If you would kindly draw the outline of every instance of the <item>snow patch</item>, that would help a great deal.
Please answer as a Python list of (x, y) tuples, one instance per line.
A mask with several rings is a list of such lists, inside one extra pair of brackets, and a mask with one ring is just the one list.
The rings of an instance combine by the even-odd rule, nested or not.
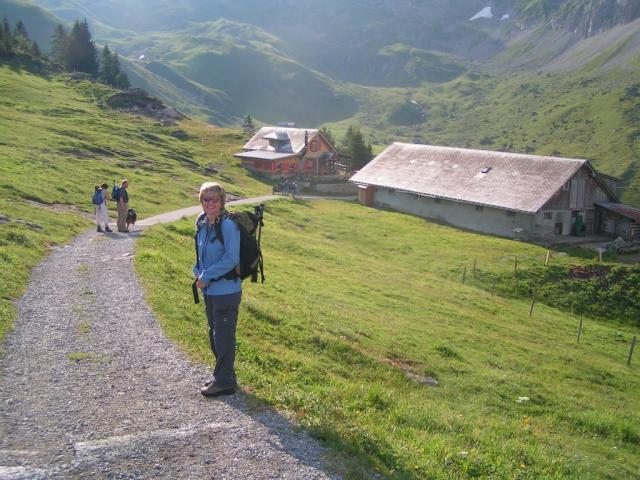
[(469, 19), (471, 21), (476, 20), (482, 18), (493, 18), (493, 14), (490, 6), (487, 6), (481, 10)]
[(501, 17), (500, 21), (508, 20), (510, 18), (509, 15), (510, 14), (505, 14)]

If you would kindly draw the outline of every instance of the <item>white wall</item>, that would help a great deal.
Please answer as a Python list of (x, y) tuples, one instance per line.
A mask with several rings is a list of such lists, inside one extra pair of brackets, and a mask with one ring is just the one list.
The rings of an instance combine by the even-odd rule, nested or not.
[(514, 228), (520, 228), (524, 230), (519, 238), (526, 239), (531, 239), (534, 223), (534, 215), (516, 212), (514, 216), (508, 216), (506, 210), (487, 207), (477, 210), (475, 205), (450, 201), (442, 199), (439, 204), (435, 199), (427, 197), (420, 197), (414, 194), (377, 188), (375, 193), (374, 204), (385, 206), (400, 211), (450, 224), (456, 226), (480, 232), (514, 238)]

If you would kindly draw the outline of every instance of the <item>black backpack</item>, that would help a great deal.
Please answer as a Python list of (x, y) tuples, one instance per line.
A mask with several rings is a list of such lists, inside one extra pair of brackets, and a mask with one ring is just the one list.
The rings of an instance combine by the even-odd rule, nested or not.
[[(215, 280), (239, 278), (243, 280), (251, 276), (252, 283), (256, 283), (259, 271), (262, 284), (265, 280), (263, 269), (263, 259), (260, 244), (263, 221), (264, 204), (261, 205), (254, 207), (254, 212), (245, 211), (239, 212), (225, 212), (223, 218), (228, 218), (234, 221), (240, 233), (240, 260), (238, 265), (233, 269)], [(196, 253), (196, 261), (199, 270), (199, 256), (197, 240), (198, 233), (206, 218), (204, 211), (196, 221), (195, 247)], [(216, 222), (214, 226), (217, 238), (224, 244), (221, 226), (221, 222)], [(195, 304), (199, 302), (197, 288), (194, 281), (193, 290)]]

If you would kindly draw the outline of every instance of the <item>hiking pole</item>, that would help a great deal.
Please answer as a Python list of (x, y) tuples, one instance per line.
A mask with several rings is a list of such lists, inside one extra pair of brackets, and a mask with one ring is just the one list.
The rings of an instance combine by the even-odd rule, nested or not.
[[(199, 297), (197, 285), (197, 277), (192, 284), (192, 291), (194, 299), (194, 303), (197, 304), (200, 302)], [(196, 258), (197, 269), (199, 272), (200, 268), (199, 262), (198, 241), (198, 234), (197, 231), (194, 237), (195, 248)]]
[[(263, 259), (260, 242), (261, 242), (261, 229), (263, 225), (264, 204), (261, 204), (253, 208), (258, 219), (257, 245), (259, 252), (259, 258), (258, 258), (261, 277), (261, 283), (265, 282)], [(255, 281), (257, 281), (257, 271), (256, 276)]]

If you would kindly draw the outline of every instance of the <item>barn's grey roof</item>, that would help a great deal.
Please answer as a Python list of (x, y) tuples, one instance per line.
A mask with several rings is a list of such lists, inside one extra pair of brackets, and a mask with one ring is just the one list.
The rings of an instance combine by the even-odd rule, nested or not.
[(393, 143), (350, 179), (352, 183), (384, 187), (429, 196), (535, 214), (583, 165), (588, 164), (587, 160), (553, 157), (436, 146)]
[(264, 151), (248, 151), (246, 152), (241, 152), (234, 154), (235, 157), (242, 158), (247, 158), (265, 160), (276, 160), (288, 158), (296, 155), (290, 152), (284, 152)]
[(597, 202), (596, 205), (616, 213), (627, 218), (635, 221), (636, 222), (640, 222), (640, 209), (627, 205), (618, 203), (610, 202)]
[(316, 129), (287, 128), (271, 126), (264, 126), (242, 147), (246, 150), (269, 150), (274, 151), (273, 147), (269, 147), (269, 138), (273, 138), (282, 141), (288, 138), (290, 143), (292, 153), (300, 153), (305, 145), (305, 132), (308, 132), (308, 138), (309, 142), (319, 131)]

